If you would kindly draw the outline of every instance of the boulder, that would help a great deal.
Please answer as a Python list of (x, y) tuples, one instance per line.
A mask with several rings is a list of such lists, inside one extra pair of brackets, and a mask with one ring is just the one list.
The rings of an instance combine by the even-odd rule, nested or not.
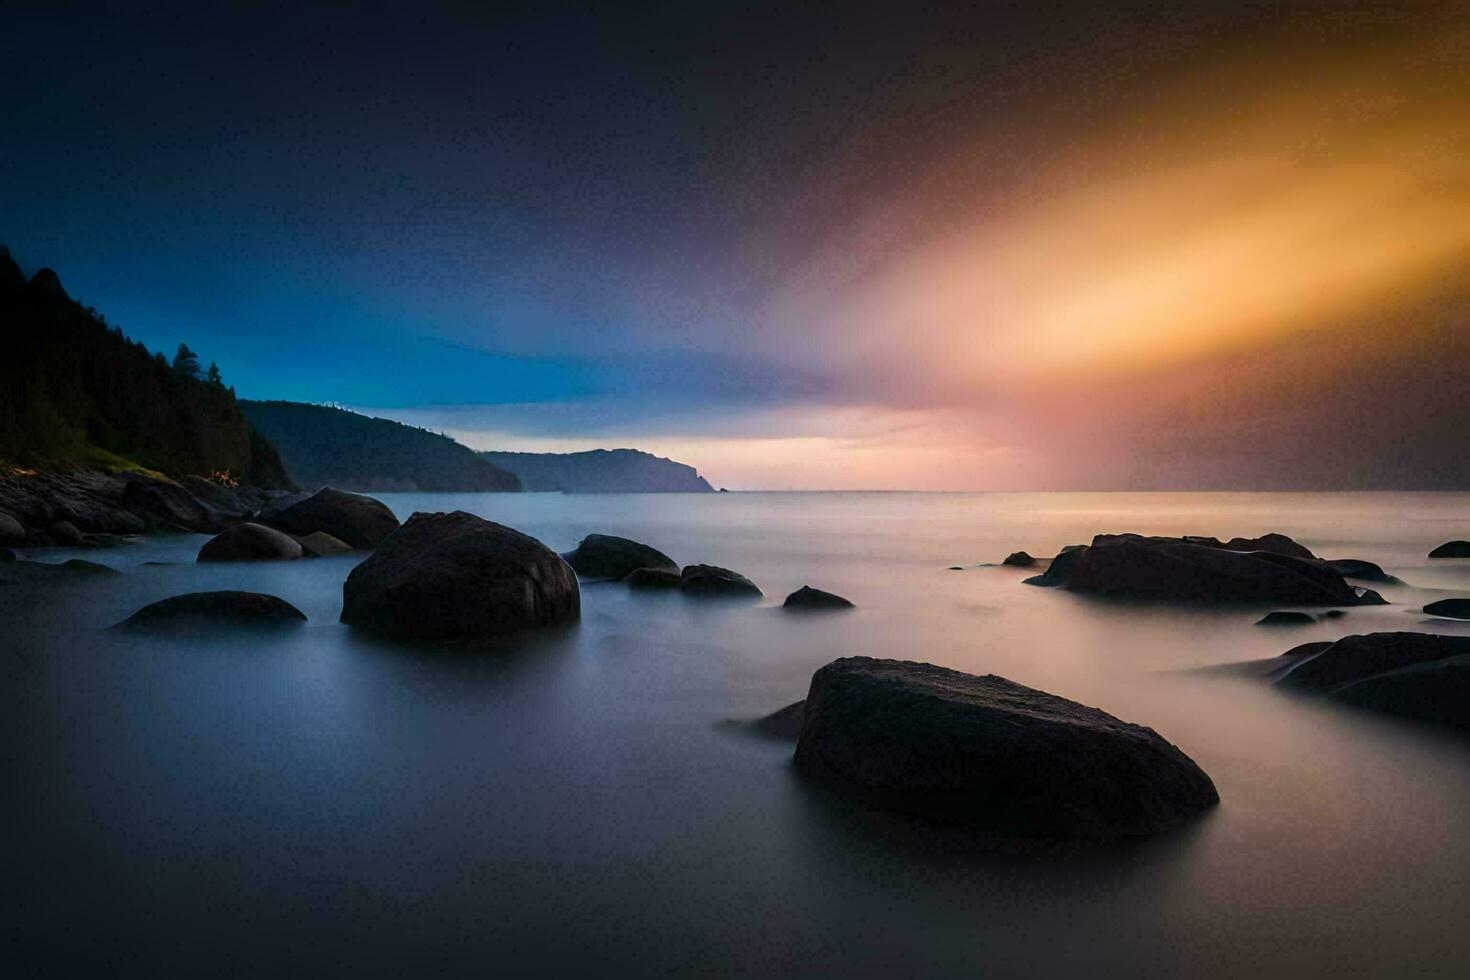
[(426, 514), (420, 512), (379, 543), (376, 552), (352, 570), (345, 583), (341, 622), (382, 633), (417, 638), (470, 638), (509, 633), (520, 629), (576, 621), (580, 614), (580, 595), (576, 575), (561, 557), (533, 537), (464, 512)]
[(1331, 559), (1323, 562), (1343, 577), (1392, 584), (1397, 584), (1400, 580), (1384, 571), (1378, 564), (1359, 559)]
[(351, 546), (330, 534), (323, 531), (316, 531), (299, 539), (299, 543), (305, 556), (310, 557), (328, 557), (352, 551)]
[(818, 670), (812, 678), (795, 755), (796, 768), (802, 775), (861, 801), (998, 832), (1035, 836), (1111, 838), (1150, 835), (1180, 825), (1218, 804), (1213, 782), (1190, 758), (1150, 729), (1121, 721), (1104, 712), (994, 676), (975, 676), (928, 664), (858, 657), (840, 659)]
[(0, 546), (20, 545), (26, 541), (26, 531), (22, 524), (9, 514), (0, 511)]
[(1307, 645), (1288, 652), (1304, 656), (1276, 681), (1281, 689), (1305, 694), (1330, 695), (1343, 688), (1379, 674), (1419, 664), (1470, 653), (1470, 636), (1452, 636), (1407, 632), (1381, 632), (1364, 635), (1351, 635), (1330, 643)]
[(1430, 603), (1424, 606), (1422, 611), (1428, 614), (1448, 618), (1470, 620), (1470, 598), (1457, 597), (1445, 599)]
[(401, 525), (387, 506), (374, 498), (327, 487), (263, 520), (271, 526), (298, 537), (303, 537), (318, 531), (324, 531), (356, 549), (372, 549)]
[(810, 610), (837, 610), (854, 608), (854, 604), (844, 597), (808, 586), (804, 586), (786, 597), (782, 607), (799, 611)]
[(632, 572), (642, 568), (660, 569), (677, 573), (680, 567), (670, 558), (654, 548), (626, 538), (601, 534), (589, 534), (583, 538), (576, 549), (563, 556), (579, 576), (587, 578), (623, 580)]
[(629, 573), (623, 580), (631, 589), (679, 589), (682, 584), (682, 577), (679, 572), (658, 568), (638, 568)]
[(1428, 558), (1470, 558), (1470, 541), (1457, 540), (1443, 543), (1429, 553)]
[(1003, 560), (1002, 564), (1007, 566), (1024, 567), (1033, 567), (1037, 564), (1037, 560), (1024, 551), (1018, 551), (1009, 555)]
[(215, 562), (300, 559), (303, 555), (302, 546), (294, 539), (280, 531), (256, 523), (243, 523), (221, 532), (202, 546), (197, 557), (198, 562)]
[(57, 521), (50, 526), (47, 532), (50, 539), (54, 544), (73, 547), (81, 545), (83, 540), (82, 532), (69, 521)]
[(1312, 559), (1316, 557), (1309, 549), (1283, 534), (1272, 532), (1256, 538), (1235, 537), (1221, 547), (1228, 550), (1246, 552), (1265, 552), (1294, 558)]
[(216, 591), (185, 594), (162, 600), (144, 607), (119, 624), (118, 629), (192, 629), (204, 625), (229, 625), (276, 626), (302, 622), (307, 619), (298, 609), (278, 597), (257, 593), (237, 591)]
[(1257, 621), (1256, 625), (1271, 626), (1285, 626), (1310, 625), (1318, 622), (1317, 618), (1308, 613), (1296, 611), (1274, 611)]
[(698, 564), (685, 567), (681, 574), (681, 589), (686, 593), (699, 596), (719, 596), (759, 598), (764, 594), (753, 582), (736, 572), (716, 566)]
[[(1301, 605), (1363, 605), (1381, 597), (1350, 587), (1339, 573), (1318, 561), (1279, 553), (1290, 549), (1280, 541), (1269, 541), (1274, 550), (1243, 551), (1222, 545), (1213, 539), (1191, 538), (1150, 538), (1126, 534), (1096, 536), (1091, 546), (1071, 546), (1061, 551), (1044, 574), (1026, 580), (1028, 584), (1063, 587), (1076, 592), (1164, 601), (1201, 602), (1281, 603)], [(1277, 536), (1260, 539), (1234, 539), (1233, 543), (1258, 543)]]

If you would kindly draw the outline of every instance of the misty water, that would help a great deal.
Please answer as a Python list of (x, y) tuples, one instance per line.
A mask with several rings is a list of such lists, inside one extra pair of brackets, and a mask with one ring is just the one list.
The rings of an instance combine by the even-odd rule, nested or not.
[[(1392, 628), (1470, 634), (1470, 624), (1428, 620), (1417, 607), (1448, 594), (1470, 594), (1470, 561), (1428, 561), (1432, 546), (1470, 534), (1470, 495), (1354, 494), (919, 495), (893, 494), (383, 495), (396, 514), (461, 508), (521, 529), (564, 551), (590, 531), (633, 536), (676, 558), (737, 568), (766, 590), (764, 603), (704, 601), (586, 582), (581, 624), (477, 653), (374, 640), (338, 624), (342, 582), (358, 556), (287, 563), (194, 566), (202, 536), (172, 536), (105, 551), (38, 550), (26, 556), (52, 562), (81, 554), (125, 573), (64, 586), (1, 587), (8, 956), (55, 967), (217, 973), (738, 973), (1238, 976), (1293, 973), (1465, 975), (1470, 966), (1470, 743), (1448, 733), (1284, 697), (1262, 681), (1198, 668), (1273, 656), (1303, 641)], [(1153, 727), (1199, 762), (1220, 788), (1220, 808), (1182, 832), (1126, 845), (997, 846), (956, 829), (852, 806), (797, 779), (789, 745), (734, 726), (803, 697), (814, 668), (853, 654), (921, 660), (1014, 679)], [(1252, 535), (1287, 532), (1323, 556), (1374, 560), (1408, 584), (1377, 586), (1391, 602), (1310, 627), (1276, 631), (1252, 625), (1267, 608), (1187, 609), (1107, 602), (1021, 584), (1025, 571), (991, 565), (1018, 548), (1043, 557), (1101, 531)], [(226, 588), (271, 592), (300, 607), (310, 622), (286, 634), (147, 639), (102, 630), (148, 602), (181, 592)], [(850, 614), (790, 615), (778, 603), (803, 583), (838, 592), (859, 604)]]

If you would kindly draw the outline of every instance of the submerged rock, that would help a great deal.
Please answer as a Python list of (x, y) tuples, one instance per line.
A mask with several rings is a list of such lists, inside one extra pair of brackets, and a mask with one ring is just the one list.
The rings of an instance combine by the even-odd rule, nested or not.
[(760, 598), (764, 594), (754, 583), (739, 573), (716, 566), (698, 564), (685, 567), (682, 572), (681, 590), (692, 595)]
[(1189, 757), (1148, 728), (1125, 723), (1104, 712), (994, 676), (975, 676), (927, 664), (857, 657), (839, 659), (813, 674), (794, 762), (802, 775), (862, 801), (990, 830), (1024, 835), (1108, 838), (1148, 835), (1179, 825), (1219, 803), (1213, 782)]
[(660, 568), (638, 568), (629, 573), (622, 581), (632, 589), (679, 589), (682, 584), (682, 577), (679, 572)]
[(1458, 540), (1445, 543), (1437, 547), (1428, 554), (1428, 558), (1470, 558), (1470, 541)]
[(786, 597), (782, 607), (795, 610), (833, 610), (854, 608), (854, 604), (844, 597), (808, 586), (804, 586)]
[(1317, 618), (1307, 613), (1296, 611), (1273, 611), (1257, 621), (1256, 625), (1271, 626), (1281, 626), (1310, 625), (1318, 622)]
[(1045, 573), (1027, 580), (1028, 584), (1062, 587), (1077, 592), (1154, 600), (1193, 602), (1263, 602), (1308, 605), (1356, 605), (1383, 600), (1369, 590), (1355, 590), (1334, 570), (1313, 558), (1298, 557), (1283, 552), (1305, 549), (1279, 534), (1256, 539), (1233, 539), (1230, 545), (1268, 544), (1272, 550), (1239, 550), (1210, 538), (1150, 538), (1129, 534), (1096, 536), (1091, 546), (1070, 546), (1059, 553)]
[(579, 576), (589, 578), (612, 579), (624, 579), (631, 573), (642, 568), (657, 569), (678, 573), (679, 567), (673, 560), (654, 548), (626, 538), (600, 534), (589, 534), (583, 538), (576, 549), (563, 556)]
[(498, 635), (526, 628), (575, 621), (580, 616), (580, 595), (576, 574), (562, 558), (535, 538), (464, 512), (414, 514), (403, 526), (380, 542), (376, 552), (352, 570), (345, 583), (342, 623), (397, 636), (427, 638), (465, 638)]
[(353, 551), (352, 547), (345, 542), (324, 531), (317, 531), (299, 538), (299, 542), (305, 557), (328, 557)]
[(286, 601), (271, 595), (240, 591), (215, 591), (184, 594), (159, 601), (141, 609), (116, 626), (125, 629), (194, 628), (204, 624), (231, 625), (287, 625), (306, 621), (306, 616)]
[(1457, 598), (1444, 599), (1424, 605), (1422, 611), (1432, 615), (1448, 618), (1470, 620), (1470, 598)]
[(1033, 567), (1037, 564), (1037, 560), (1024, 551), (1019, 551), (1009, 555), (1003, 560), (1002, 564), (1007, 566), (1024, 567)]
[(326, 532), (356, 549), (372, 549), (399, 527), (399, 521), (385, 505), (372, 497), (338, 490), (327, 487), (263, 520), (273, 527), (298, 537), (304, 537), (319, 531)]
[(1331, 695), (1332, 700), (1357, 707), (1414, 720), (1464, 729), (1470, 728), (1470, 654), (1460, 654), (1381, 673), (1342, 688)]
[(201, 547), (196, 560), (202, 562), (256, 561), (264, 560), (294, 560), (303, 557), (302, 545), (285, 533), (263, 525), (247, 522), (228, 529), (217, 535)]

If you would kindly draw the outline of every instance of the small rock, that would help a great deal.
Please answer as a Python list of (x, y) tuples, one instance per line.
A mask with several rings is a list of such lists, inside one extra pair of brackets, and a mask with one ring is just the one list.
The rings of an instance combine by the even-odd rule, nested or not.
[(787, 596), (783, 604), (783, 608), (798, 610), (833, 610), (854, 608), (854, 604), (849, 600), (836, 594), (804, 586)]
[(1007, 556), (1002, 563), (1002, 565), (1020, 567), (1033, 567), (1037, 564), (1037, 560), (1024, 551), (1018, 551)]
[(1344, 577), (1368, 581), (1373, 581), (1391, 584), (1398, 584), (1400, 580), (1384, 571), (1378, 564), (1359, 559), (1334, 559), (1323, 562)]
[(1448, 618), (1470, 620), (1470, 598), (1457, 598), (1439, 600), (1424, 606), (1422, 611), (1432, 615)]
[(298, 539), (305, 557), (328, 557), (352, 551), (352, 547), (345, 542), (324, 531), (317, 531)]
[(679, 572), (661, 568), (639, 568), (630, 572), (622, 581), (632, 589), (677, 589), (681, 587), (682, 578)]
[(255, 561), (268, 560), (296, 560), (303, 556), (302, 545), (285, 533), (263, 525), (247, 522), (225, 530), (204, 544), (197, 555), (197, 562)]
[(1329, 609), (1324, 614), (1325, 618), (1333, 619), (1340, 618), (1346, 615), (1345, 611), (1341, 609)]
[(1470, 541), (1460, 540), (1443, 543), (1428, 554), (1428, 558), (1470, 558)]
[(81, 531), (68, 521), (59, 521), (52, 524), (48, 529), (48, 534), (53, 542), (59, 545), (76, 547), (82, 544), (83, 536)]
[(294, 607), (276, 596), (240, 591), (216, 591), (185, 594), (162, 600), (144, 607), (116, 626), (126, 629), (196, 628), (203, 624), (236, 625), (286, 625), (305, 621), (307, 617)]
[(965, 569), (961, 566), (950, 566), (947, 570), (952, 570), (961, 571)]
[(800, 700), (749, 724), (752, 729), (762, 734), (786, 740), (795, 741), (800, 734), (804, 718), (805, 700)]
[(1257, 621), (1255, 625), (1272, 626), (1284, 626), (1307, 625), (1315, 624), (1318, 620), (1310, 614), (1297, 611), (1274, 611)]
[(0, 512), (0, 546), (25, 544), (26, 536), (25, 528), (19, 521), (8, 513)]
[(688, 594), (702, 596), (723, 596), (760, 598), (763, 594), (753, 582), (736, 572), (721, 567), (699, 564), (685, 567), (682, 572), (681, 589)]

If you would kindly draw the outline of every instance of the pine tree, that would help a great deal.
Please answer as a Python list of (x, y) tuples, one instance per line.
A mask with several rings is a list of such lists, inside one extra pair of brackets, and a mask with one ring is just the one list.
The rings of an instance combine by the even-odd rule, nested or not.
[(178, 373), (187, 377), (197, 379), (200, 375), (200, 369), (198, 357), (186, 344), (180, 343), (176, 354), (173, 360), (173, 369)]
[(207, 379), (209, 383), (216, 385), (222, 385), (222, 377), (216, 362), (211, 362), (207, 374)]

